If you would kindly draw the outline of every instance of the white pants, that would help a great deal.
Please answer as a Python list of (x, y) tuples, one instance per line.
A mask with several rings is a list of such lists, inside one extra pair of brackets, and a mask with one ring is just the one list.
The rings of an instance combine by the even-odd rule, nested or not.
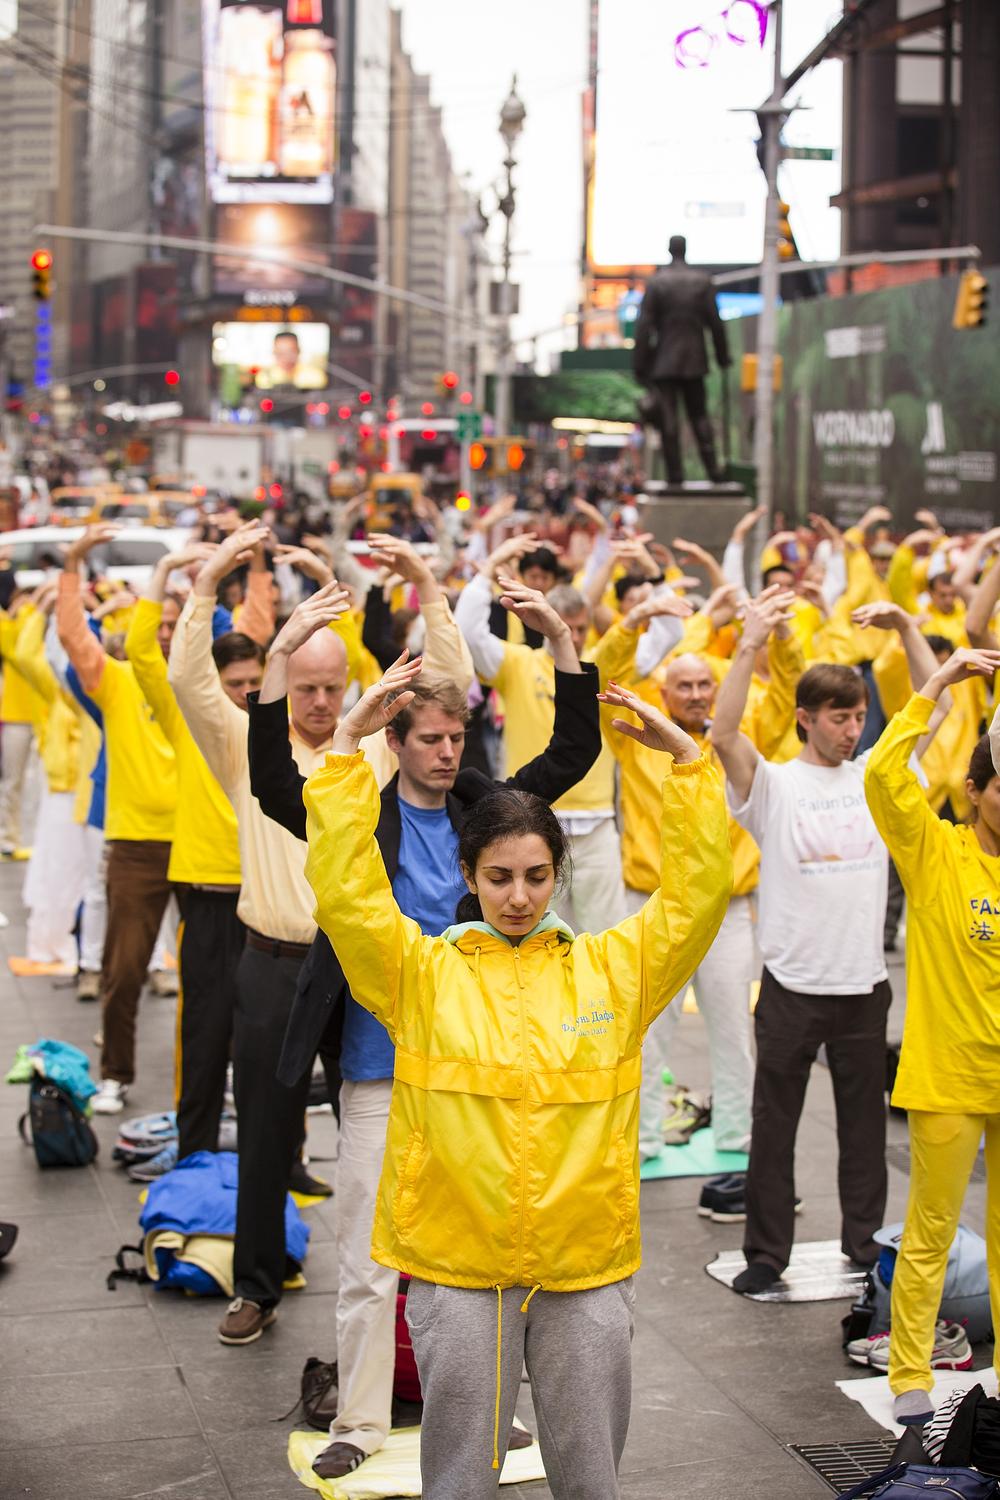
[[(745, 1151), (749, 1149), (754, 1066), (749, 1000), (751, 983), (758, 971), (753, 904), (750, 896), (733, 896), (715, 940), (692, 979), (699, 1010), (707, 1026), (712, 1075), (712, 1128), (716, 1150)], [(662, 1122), (667, 1098), (662, 1073), (668, 1065), (669, 1047), (680, 1012), (683, 990), (652, 1024), (644, 1040), (639, 1133), (640, 1155), (657, 1155), (663, 1144)], [(649, 897), (630, 890), (627, 897), (632, 910), (638, 910)]]
[(13, 848), (21, 846), (27, 771), (33, 740), (34, 729), (30, 723), (4, 722), (0, 734), (0, 758), (2, 762), (2, 774), (0, 778), (0, 845)]
[(613, 817), (603, 819), (587, 834), (569, 835), (568, 842), (571, 864), (571, 885), (552, 903), (554, 911), (576, 932), (600, 933), (622, 921), (628, 914), (622, 870), (620, 837)]
[(349, 1442), (371, 1455), (383, 1445), (390, 1428), (395, 1356), (395, 1328), (398, 1273), (372, 1261), (370, 1249), (378, 1185), (382, 1168), (393, 1079), (354, 1082), (343, 1080), (340, 1091), (340, 1129), (336, 1184), (336, 1242), (339, 1272), (337, 1310), (338, 1413), (330, 1428), (333, 1440)]
[(27, 958), (38, 963), (58, 962), (77, 967), (77, 947), (74, 931), (78, 907), (83, 894), (86, 875), (86, 851), (83, 827), (73, 819), (75, 797), (73, 792), (54, 793), (44, 788), (41, 796), (34, 836), (33, 850), (24, 881), (23, 898), (27, 909)]
[(107, 855), (103, 829), (87, 825), (83, 830), (86, 855), (86, 868), (80, 934), (80, 968), (87, 971), (101, 972), (107, 920), (106, 867)]

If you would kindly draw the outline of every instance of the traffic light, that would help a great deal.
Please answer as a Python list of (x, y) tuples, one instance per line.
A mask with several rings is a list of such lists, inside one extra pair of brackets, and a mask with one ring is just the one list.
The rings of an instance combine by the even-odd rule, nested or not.
[(175, 387), (179, 385), (181, 377), (178, 371), (174, 369), (168, 369), (164, 375), (164, 380), (167, 385), (171, 387)]
[(978, 270), (970, 269), (962, 273), (956, 299), (953, 317), (953, 325), (956, 329), (971, 328), (983, 326), (987, 320), (989, 284)]
[(48, 301), (51, 296), (51, 281), (52, 255), (50, 251), (40, 247), (31, 255), (31, 264), (33, 271), (33, 297), (39, 301)]
[(473, 441), (469, 447), (469, 459), (470, 467), (475, 471), (483, 471), (486, 467), (490, 456), (489, 451), (482, 441)]
[(779, 200), (777, 204), (777, 231), (778, 235), (777, 250), (779, 258), (783, 260), (790, 260), (798, 258), (794, 235), (790, 225), (789, 218), (791, 207), (789, 203)]
[(507, 445), (506, 458), (506, 463), (508, 471), (518, 472), (524, 464), (526, 455), (523, 446), (517, 442), (513, 442)]
[(447, 398), (453, 395), (459, 386), (459, 376), (455, 371), (449, 370), (444, 372), (437, 377), (436, 384), (438, 391), (443, 397)]

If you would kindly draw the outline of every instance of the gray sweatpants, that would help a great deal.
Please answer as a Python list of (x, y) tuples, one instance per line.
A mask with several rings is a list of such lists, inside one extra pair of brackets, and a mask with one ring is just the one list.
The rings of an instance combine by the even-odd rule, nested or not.
[[(553, 1500), (615, 1500), (620, 1495), (617, 1472), (629, 1425), (631, 1393), (631, 1351), (635, 1298), (632, 1278), (595, 1289), (566, 1293), (538, 1291), (521, 1313), (529, 1288), (509, 1288), (502, 1292), (502, 1337), (498, 1446), (501, 1467), (506, 1453), (523, 1365), (529, 1374), (543, 1462)], [(499, 1298), (496, 1290), (468, 1290), (412, 1280), (405, 1308), (425, 1402), (421, 1430), (421, 1473), (423, 1500), (484, 1500), (497, 1494), (500, 1471), (493, 1469)]]

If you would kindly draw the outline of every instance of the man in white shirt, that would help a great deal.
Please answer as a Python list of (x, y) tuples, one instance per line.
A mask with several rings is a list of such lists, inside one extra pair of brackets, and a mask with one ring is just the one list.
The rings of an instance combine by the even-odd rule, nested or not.
[(746, 1186), (745, 1270), (735, 1279), (734, 1290), (747, 1294), (764, 1291), (780, 1278), (789, 1261), (794, 1235), (794, 1146), (810, 1071), (820, 1046), (825, 1046), (836, 1103), (843, 1252), (855, 1263), (871, 1266), (878, 1254), (873, 1235), (883, 1222), (886, 1197), (885, 1138), (885, 1025), (891, 998), (882, 942), (887, 890), (887, 854), (864, 799), (863, 761), (851, 759), (864, 726), (868, 695), (864, 681), (852, 668), (818, 663), (804, 673), (796, 690), (797, 732), (804, 745), (798, 758), (781, 765), (769, 763), (739, 731), (756, 650), (787, 615), (795, 596), (774, 586), (748, 607), (740, 646), (718, 695), (712, 744), (725, 768), (731, 810), (761, 849), (758, 940), (764, 965), (755, 1023), (757, 1054), (751, 1147)]

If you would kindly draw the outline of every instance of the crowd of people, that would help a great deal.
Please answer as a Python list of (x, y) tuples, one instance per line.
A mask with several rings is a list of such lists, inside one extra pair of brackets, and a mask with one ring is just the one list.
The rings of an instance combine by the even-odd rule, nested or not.
[[(749, 1154), (748, 1170), (705, 1183), (699, 1211), (745, 1226), (740, 1294), (767, 1293), (789, 1266), (798, 1207), (794, 1144), (812, 1066), (822, 1049), (836, 1101), (842, 1254), (871, 1268), (884, 1218), (888, 963), (905, 910), (908, 1000), (895, 1100), (910, 1115), (911, 1193), (894, 1281), (889, 1377), (900, 1422), (930, 1417), (935, 1325), (949, 1249), (982, 1136), (989, 1179), (987, 1238), (994, 1319), (1000, 1309), (1000, 728), (987, 735), (999, 659), (1000, 530), (949, 537), (928, 511), (901, 541), (880, 506), (842, 532), (823, 516), (770, 537), (751, 581), (746, 553), (758, 512), (741, 518), (720, 557), (682, 538), (656, 543), (631, 497), (577, 496), (527, 512), (506, 495), (461, 530), (428, 505), (390, 533), (366, 532), (363, 497), (308, 525), (277, 515), (206, 514), (136, 598), (93, 565), (110, 528), (94, 525), (66, 547), (62, 570), (31, 593), (9, 578), (1, 623), (2, 850), (32, 846), (24, 883), (29, 960), (73, 967), (80, 1001), (100, 999), (98, 1115), (145, 1097), (135, 1066), (141, 992), (178, 907), (177, 1148), (161, 1164), (216, 1149), (231, 1066), (240, 1159), (233, 1298), (217, 1331), (225, 1345), (248, 1345), (276, 1322), (286, 1272), (284, 1203), (290, 1184), (328, 1192), (308, 1172), (304, 1119), (317, 1064), (337, 1115), (338, 1409), (316, 1474), (342, 1478), (382, 1446), (390, 1429), (399, 1274), (410, 1278), (406, 1313), (424, 1396), (421, 1460), (425, 1496), (459, 1500), (494, 1494), (526, 1366), (552, 1495), (611, 1497), (627, 1432), (639, 1230), (639, 1164), (670, 1149), (668, 1078), (682, 998), (691, 986), (708, 1035), (714, 1146)], [(33, 837), (24, 804), (35, 745), (41, 772)]]

